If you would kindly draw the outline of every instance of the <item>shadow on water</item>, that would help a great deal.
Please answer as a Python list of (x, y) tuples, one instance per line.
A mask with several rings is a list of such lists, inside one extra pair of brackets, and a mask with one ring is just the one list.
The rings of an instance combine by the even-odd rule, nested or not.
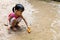
[(13, 29), (8, 30), (8, 34), (10, 34), (20, 32), (20, 33), (26, 31), (26, 27), (25, 27), (22, 25), (21, 27), (16, 30), (18, 31), (11, 30)]

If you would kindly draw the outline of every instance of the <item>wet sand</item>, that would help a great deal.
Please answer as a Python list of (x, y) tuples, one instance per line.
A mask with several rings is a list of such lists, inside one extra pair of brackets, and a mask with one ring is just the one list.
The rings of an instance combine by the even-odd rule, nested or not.
[[(13, 0), (7, 1), (8, 0), (4, 1), (5, 0), (1, 1), (0, 0), (1, 5), (0, 6), (0, 12), (1, 10), (0, 14), (1, 12), (0, 17), (1, 15), (0, 22), (0, 40), (60, 40), (60, 10), (59, 12), (60, 8), (60, 3), (56, 2), (48, 2), (50, 3), (46, 2), (37, 0), (37, 1), (32, 0), (27, 2), (26, 0), (25, 2), (25, 0), (21, 2), (21, 0), (18, 0), (14, 1), (16, 0), (11, 1)], [(11, 8), (17, 3), (19, 3), (23, 4), (26, 10), (24, 11), (23, 15), (27, 21), (29, 25), (31, 28), (31, 33), (29, 33), (31, 34), (27, 33), (25, 26), (26, 28), (26, 26), (22, 20), (21, 25), (22, 30), (21, 31), (13, 32), (11, 31), (10, 35), (7, 30), (7, 26), (4, 26), (4, 24), (8, 24), (7, 17), (10, 12), (11, 12)], [(10, 3), (9, 4), (9, 2), (10, 2)], [(22, 25), (23, 25), (23, 26), (22, 27)], [(24, 29), (25, 29), (25, 30), (24, 31)]]

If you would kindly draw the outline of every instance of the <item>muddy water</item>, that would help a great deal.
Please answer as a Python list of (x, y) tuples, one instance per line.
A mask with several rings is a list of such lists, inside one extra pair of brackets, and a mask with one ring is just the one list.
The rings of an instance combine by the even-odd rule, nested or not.
[[(60, 8), (60, 3), (56, 2), (50, 2), (50, 3), (42, 1), (34, 1), (32, 0), (28, 2), (25, 0), (12, 0), (14, 1), (10, 0), (6, 1), (8, 0), (1, 0), (0, 3), (1, 3), (0, 6), (0, 17), (1, 15), (0, 22), (0, 40), (60, 40), (60, 10), (59, 12)], [(4, 24), (8, 24), (7, 19), (8, 14), (10, 13), (12, 8), (16, 3), (20, 3), (24, 5), (25, 9), (24, 13), (23, 11), (23, 16), (24, 16), (28, 23), (31, 28), (31, 32), (29, 35), (26, 30), (26, 26), (22, 20), (21, 25), (22, 30), (15, 32), (11, 31), (12, 32), (8, 33), (9, 31), (7, 31), (7, 26), (4, 26)]]
[[(35, 39), (35, 40), (39, 39), (37, 40), (60, 40), (60, 3), (56, 2), (52, 2), (48, 3), (48, 2), (37, 1), (37, 4), (36, 1), (31, 2), (32, 4), (33, 6), (34, 4), (34, 9), (35, 7), (37, 12), (33, 14), (34, 16), (33, 15), (34, 20), (33, 25), (33, 30), (35, 30), (34, 33), (35, 31), (35, 35), (37, 35)], [(29, 0), (29, 2), (30, 2), (30, 1)], [(36, 31), (36, 29), (37, 29), (37, 30)]]

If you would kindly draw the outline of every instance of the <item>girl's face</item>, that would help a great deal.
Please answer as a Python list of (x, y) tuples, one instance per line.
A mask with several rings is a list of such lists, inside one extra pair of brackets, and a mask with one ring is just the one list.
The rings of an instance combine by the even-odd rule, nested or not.
[(22, 15), (22, 11), (20, 10), (16, 10), (16, 12), (15, 12), (17, 16), (18, 16)]

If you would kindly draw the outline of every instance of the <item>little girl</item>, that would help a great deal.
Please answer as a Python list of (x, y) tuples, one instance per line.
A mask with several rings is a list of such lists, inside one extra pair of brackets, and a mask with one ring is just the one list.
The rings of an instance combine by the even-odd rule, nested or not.
[(22, 14), (22, 13), (24, 10), (24, 6), (20, 4), (16, 4), (15, 7), (12, 8), (12, 10), (13, 12), (9, 14), (8, 18), (9, 22), (9, 24), (12, 26), (8, 28), (10, 29), (11, 28), (15, 31), (18, 29), (15, 27), (20, 27), (18, 25), (21, 20), (23, 19), (25, 23), (27, 26), (28, 28), (28, 25)]

